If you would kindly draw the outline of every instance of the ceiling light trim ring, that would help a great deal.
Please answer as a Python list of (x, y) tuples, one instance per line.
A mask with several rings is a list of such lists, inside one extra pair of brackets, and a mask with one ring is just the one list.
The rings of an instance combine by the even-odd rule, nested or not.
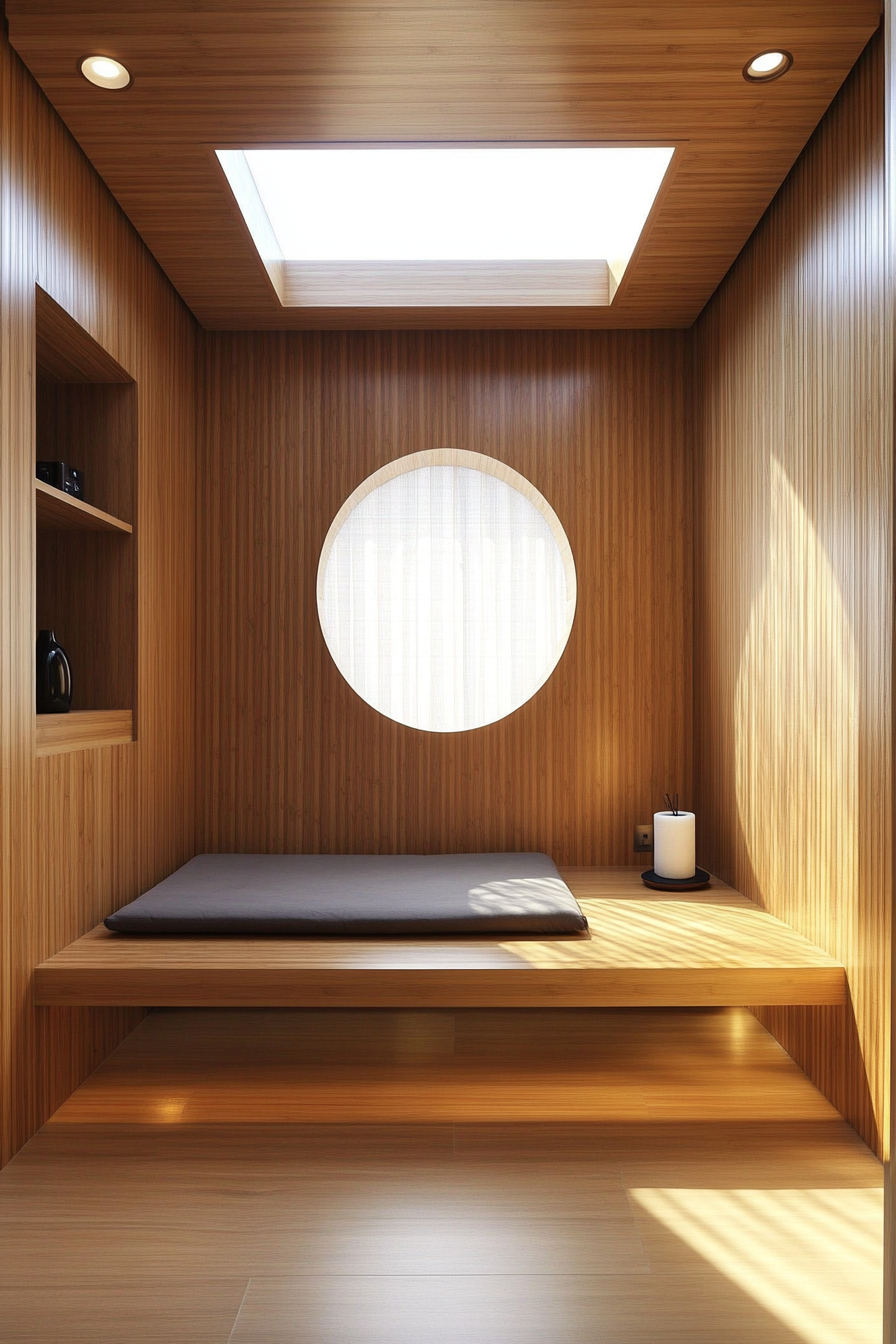
[[(765, 83), (774, 81), (789, 72), (794, 63), (793, 54), (783, 48), (770, 48), (756, 54), (747, 61), (743, 68), (743, 78), (749, 83)], [(776, 52), (781, 56), (782, 60), (768, 72), (754, 71), (753, 67), (759, 59)]]
[[(94, 51), (78, 59), (77, 68), (83, 78), (94, 87), (109, 91), (122, 91), (133, 86), (133, 77), (128, 67), (119, 59), (106, 53)], [(105, 62), (115, 67), (117, 72), (105, 74), (96, 71), (91, 67), (98, 62)]]

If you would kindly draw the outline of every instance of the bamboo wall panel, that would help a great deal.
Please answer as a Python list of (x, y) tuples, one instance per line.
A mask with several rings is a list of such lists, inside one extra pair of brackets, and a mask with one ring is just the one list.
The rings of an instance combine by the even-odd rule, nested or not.
[(702, 851), (706, 865), (841, 960), (848, 969), (852, 1009), (779, 1009), (759, 1014), (801, 1065), (879, 1153), (885, 1136), (891, 869), (892, 353), (886, 292), (882, 42), (874, 40), (697, 328), (696, 758)]
[[(419, 333), (209, 334), (200, 490), (198, 714), (200, 774), (199, 850), (368, 852), (537, 849), (570, 864), (633, 863), (632, 830), (672, 787), (688, 798), (691, 787), (691, 474), (687, 434), (690, 370), (688, 337), (670, 333)], [(454, 734), (421, 733), (385, 718), (355, 695), (331, 661), (318, 624), (315, 590), (319, 554), (330, 522), (345, 499), (369, 474), (400, 455), (447, 445), (493, 455), (530, 479), (556, 510), (570, 540), (578, 574), (578, 610), (570, 641), (557, 669), (538, 695), (510, 717), (477, 731)]]
[[(193, 854), (193, 650), (195, 509), (195, 325), (96, 175), (7, 45), (0, 39), (0, 922), (2, 1018), (0, 1041), (0, 1149), (5, 1159), (21, 1145), (136, 1021), (135, 1011), (34, 1009), (29, 998), (32, 967)], [(84, 327), (138, 385), (136, 481), (129, 481), (137, 558), (136, 742), (36, 758), (34, 700), (35, 551), (34, 512), (36, 284)], [(42, 352), (41, 372), (65, 377), (78, 367), (48, 369)]]

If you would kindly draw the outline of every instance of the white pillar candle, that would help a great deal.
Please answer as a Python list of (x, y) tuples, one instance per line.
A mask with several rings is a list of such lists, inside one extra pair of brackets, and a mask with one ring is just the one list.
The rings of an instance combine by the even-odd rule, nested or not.
[(683, 879), (694, 878), (696, 869), (695, 854), (695, 815), (690, 812), (677, 812), (663, 811), (654, 814), (654, 871), (657, 876), (668, 879)]

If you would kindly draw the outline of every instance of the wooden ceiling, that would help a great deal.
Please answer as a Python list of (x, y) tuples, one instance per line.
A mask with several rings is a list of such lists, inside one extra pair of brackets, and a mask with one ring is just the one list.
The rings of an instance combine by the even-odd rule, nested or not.
[[(405, 0), (152, 0), (6, 0), (11, 41), (193, 312), (207, 328), (275, 329), (327, 327), (653, 327), (690, 325), (724, 276), (880, 20), (878, 0), (752, 0), (608, 3), (604, 0), (470, 0), (455, 4)], [(676, 144), (676, 164), (611, 307), (546, 309), (301, 309), (281, 307), (212, 154), (215, 147), (333, 141), (494, 141)], [(95, 89), (78, 74), (79, 59), (96, 52), (122, 59), (134, 75), (131, 88), (118, 93)], [(748, 84), (741, 71), (753, 54), (770, 48), (790, 50), (795, 62), (787, 76), (766, 84)]]

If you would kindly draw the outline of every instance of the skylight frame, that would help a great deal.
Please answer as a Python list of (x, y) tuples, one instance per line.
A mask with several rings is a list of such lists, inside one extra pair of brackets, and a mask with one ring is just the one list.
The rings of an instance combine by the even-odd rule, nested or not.
[[(583, 316), (592, 308), (610, 306), (625, 275), (644, 247), (680, 159), (680, 146), (672, 136), (665, 143), (620, 141), (430, 142), (288, 142), (221, 146), (212, 153), (233, 198), (236, 213), (252, 241), (281, 304), (287, 308), (308, 308), (316, 311), (354, 309), (358, 314), (369, 309), (441, 309), (446, 318), (453, 309), (474, 308), (497, 311), (508, 308), (551, 309), (579, 309)], [(659, 150), (669, 155), (639, 233), (627, 255), (580, 260), (299, 260), (285, 257), (245, 154), (255, 151), (440, 151), (448, 149), (497, 150)]]

